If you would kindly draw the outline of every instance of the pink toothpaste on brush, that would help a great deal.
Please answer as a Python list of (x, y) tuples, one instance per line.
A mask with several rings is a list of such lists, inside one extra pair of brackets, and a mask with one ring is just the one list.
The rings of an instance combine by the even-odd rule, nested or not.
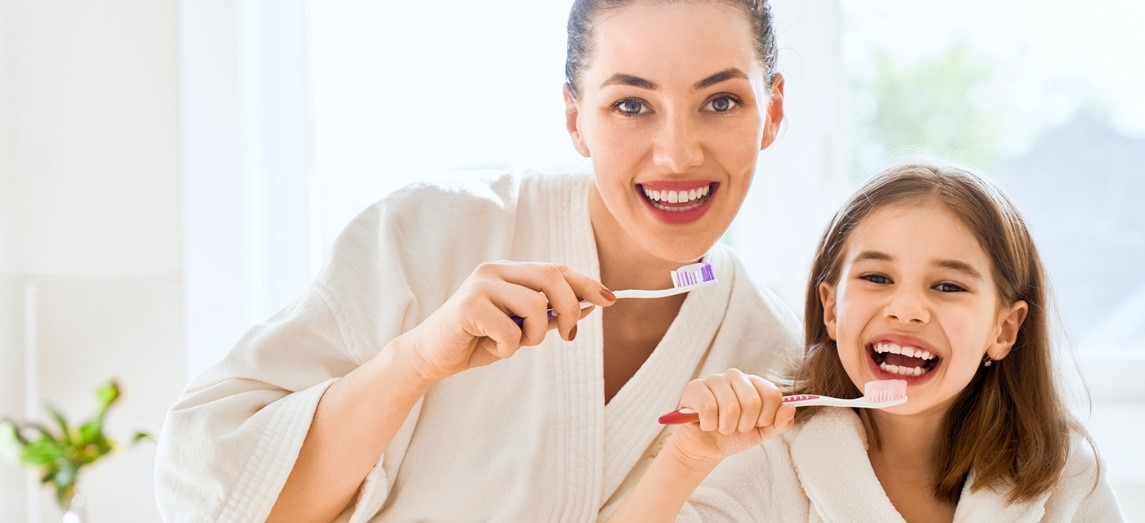
[[(683, 266), (671, 273), (673, 288), (654, 290), (631, 289), (614, 291), (616, 299), (635, 298), (645, 299), (666, 297), (680, 294), (716, 284), (718, 281), (710, 264), (705, 262), (702, 262)], [(519, 326), (523, 325), (523, 318), (513, 315), (512, 319)], [(593, 303), (581, 300), (579, 304), (582, 309), (592, 305)], [(555, 314), (552, 309), (548, 309), (548, 318), (554, 318)]]

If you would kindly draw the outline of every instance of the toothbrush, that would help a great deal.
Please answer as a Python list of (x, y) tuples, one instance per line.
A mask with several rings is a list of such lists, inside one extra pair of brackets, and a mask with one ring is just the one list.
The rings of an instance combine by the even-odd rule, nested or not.
[[(818, 406), (868, 408), (884, 408), (904, 404), (907, 400), (906, 392), (907, 386), (906, 380), (874, 380), (866, 383), (864, 387), (864, 396), (856, 399), (845, 399), (809, 394), (802, 394), (786, 396), (782, 398), (783, 403), (799, 406)], [(659, 418), (659, 423), (663, 425), (672, 425), (690, 423), (700, 421), (698, 415), (694, 410), (687, 408), (680, 409), (663, 415)]]
[[(673, 284), (672, 288), (653, 290), (632, 289), (613, 291), (617, 299), (634, 298), (641, 298), (645, 299), (666, 297), (676, 295), (712, 285), (718, 282), (711, 264), (705, 262), (701, 262), (680, 267), (670, 273)], [(523, 318), (512, 314), (511, 319), (519, 326), (523, 326)], [(581, 309), (594, 304), (588, 301), (583, 300), (578, 303)], [(556, 317), (553, 309), (548, 309), (548, 315), (550, 319)]]

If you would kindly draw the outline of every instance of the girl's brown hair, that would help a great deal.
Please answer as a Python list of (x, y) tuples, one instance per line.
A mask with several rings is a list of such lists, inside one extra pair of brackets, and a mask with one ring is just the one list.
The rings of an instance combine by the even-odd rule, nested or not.
[[(1068, 412), (1055, 385), (1054, 365), (1047, 317), (1048, 297), (1042, 263), (1021, 214), (999, 188), (973, 173), (961, 169), (916, 163), (892, 167), (869, 180), (846, 202), (827, 227), (816, 252), (805, 297), (805, 355), (791, 377), (796, 391), (852, 398), (862, 396), (845, 371), (823, 321), (824, 313), (818, 290), (821, 283), (838, 284), (850, 233), (870, 213), (890, 205), (935, 202), (945, 205), (970, 229), (993, 263), (992, 271), (1000, 301), (1004, 306), (1023, 299), (1030, 308), (1007, 358), (982, 368), (956, 399), (945, 419), (936, 463), (938, 471), (932, 485), (936, 498), (957, 502), (970, 470), (975, 470), (974, 490), (989, 486), (1009, 487), (1010, 502), (1029, 501), (1052, 488), (1067, 458), (1071, 430), (1086, 433)], [(802, 418), (814, 411), (801, 409)]]

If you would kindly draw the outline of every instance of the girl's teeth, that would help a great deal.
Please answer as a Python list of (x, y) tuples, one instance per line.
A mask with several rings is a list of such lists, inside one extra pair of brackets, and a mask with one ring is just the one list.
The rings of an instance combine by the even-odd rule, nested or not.
[(926, 372), (922, 367), (904, 367), (888, 364), (886, 362), (879, 364), (879, 368), (886, 372), (902, 376), (919, 376)]
[(926, 360), (931, 360), (935, 358), (935, 355), (921, 348), (905, 347), (892, 343), (879, 343), (874, 346), (875, 353), (888, 353), (899, 354), (910, 357)]

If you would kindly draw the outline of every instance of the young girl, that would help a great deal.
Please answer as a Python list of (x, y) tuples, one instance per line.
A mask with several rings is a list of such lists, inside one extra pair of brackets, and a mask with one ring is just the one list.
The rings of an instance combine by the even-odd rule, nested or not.
[[(908, 402), (886, 409), (796, 408), (782, 404), (780, 390), (768, 381), (733, 370), (689, 383), (679, 404), (699, 412), (699, 422), (678, 427), (632, 494), (614, 515), (613, 520), (671, 520), (679, 513), (704, 520), (845, 521), (1121, 521), (1115, 497), (1103, 476), (1095, 450), (1083, 427), (1068, 414), (1057, 385), (1046, 315), (1048, 302), (1042, 265), (1022, 217), (998, 188), (967, 171), (918, 164), (896, 167), (870, 180), (841, 208), (822, 238), (813, 265), (806, 297), (805, 357), (788, 378), (790, 392), (855, 398), (869, 380), (905, 379)], [(723, 457), (748, 449), (717, 468)]]

